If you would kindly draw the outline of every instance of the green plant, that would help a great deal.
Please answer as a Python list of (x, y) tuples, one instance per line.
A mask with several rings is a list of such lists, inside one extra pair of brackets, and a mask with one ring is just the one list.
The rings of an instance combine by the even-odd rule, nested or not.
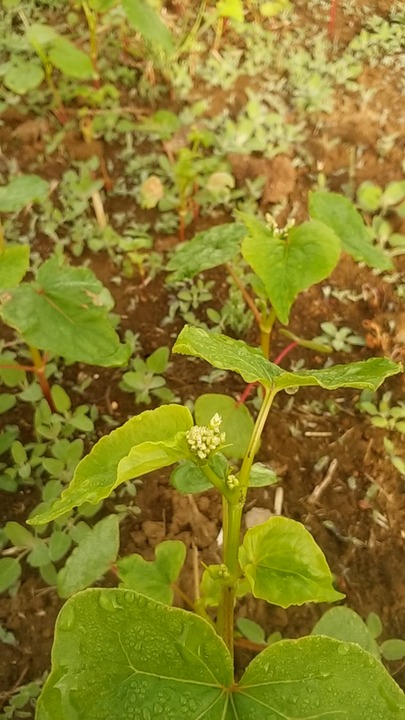
[[(221, 225), (199, 234), (176, 250), (167, 264), (167, 269), (171, 272), (169, 282), (190, 279), (202, 271), (224, 264), (239, 288), (260, 329), (261, 345), (264, 355), (269, 358), (272, 329), (277, 320), (286, 326), (295, 299), (299, 293), (328, 276), (336, 265), (343, 249), (357, 260), (380, 269), (392, 268), (392, 261), (377, 247), (373, 245), (363, 221), (349, 200), (337, 194), (319, 191), (311, 193), (309, 199), (310, 220), (299, 225), (290, 222), (283, 228), (279, 228), (272, 217), (267, 217), (267, 223), (240, 211), (237, 223)], [(240, 254), (253, 271), (247, 276), (248, 288), (233, 268), (234, 261)], [(293, 336), (294, 343), (315, 347), (309, 342)], [(317, 351), (323, 350), (318, 344)]]
[[(163, 467), (176, 466), (171, 481), (180, 492), (192, 493), (215, 487), (222, 497), (224, 541), (222, 563), (205, 567), (197, 598), (183, 597), (196, 614), (170, 607), (186, 552), (179, 540), (158, 544), (154, 562), (147, 563), (137, 554), (118, 561), (117, 570), (121, 582), (118, 589), (88, 589), (67, 601), (58, 619), (53, 652), (53, 669), (37, 704), (37, 720), (55, 717), (68, 720), (73, 712), (81, 719), (133, 716), (217, 720), (223, 718), (336, 717), (344, 714), (352, 720), (400, 718), (405, 710), (405, 698), (378, 660), (357, 645), (316, 636), (274, 643), (253, 660), (238, 683), (233, 679), (234, 609), (236, 599), (248, 593), (282, 607), (309, 602), (331, 602), (344, 597), (333, 588), (333, 579), (322, 552), (303, 525), (279, 515), (247, 531), (240, 545), (241, 518), (249, 487), (274, 483), (274, 473), (264, 467), (258, 472), (253, 463), (273, 400), (279, 392), (312, 385), (331, 390), (343, 387), (376, 389), (386, 377), (399, 372), (402, 368), (384, 357), (325, 369), (288, 372), (267, 360), (259, 350), (225, 336), (186, 325), (175, 342), (174, 352), (198, 357), (221, 369), (238, 372), (247, 383), (258, 382), (263, 386), (263, 401), (253, 429), (242, 444), (232, 410), (222, 419), (218, 412), (202, 424), (195, 424), (188, 408), (171, 404), (141, 413), (99, 441), (78, 466), (72, 482), (51, 507), (28, 520), (33, 525), (48, 523), (86, 502), (98, 503), (122, 483)], [(212, 398), (200, 410), (202, 419), (212, 413)], [(242, 458), (240, 470), (229, 457)], [(218, 608), (214, 622), (211, 609)]]
[[(40, 383), (44, 395), (51, 409), (55, 409), (46, 373), (47, 353), (54, 353), (70, 360), (105, 366), (118, 366), (126, 364), (129, 354), (129, 348), (121, 343), (111, 324), (108, 315), (114, 304), (112, 296), (89, 269), (70, 267), (61, 263), (55, 256), (39, 266), (35, 279), (30, 282), (22, 282), (29, 267), (29, 247), (3, 244), (0, 248), (0, 287), (1, 293), (0, 316), (5, 323), (16, 330), (29, 347), (33, 362), (32, 366), (10, 365), (9, 369), (20, 369), (34, 372)], [(42, 356), (40, 350), (46, 351)]]
[(178, 315), (187, 323), (198, 324), (195, 311), (213, 298), (212, 291), (214, 285), (214, 281), (204, 281), (201, 277), (194, 280), (187, 280), (170, 283), (170, 287), (174, 288), (176, 292), (176, 296), (170, 299), (168, 316), (163, 320), (164, 324), (173, 322)]
[(145, 404), (149, 405), (154, 397), (159, 399), (163, 402), (174, 402), (176, 399), (173, 393), (166, 385), (166, 381), (163, 375), (167, 370), (169, 366), (169, 359), (170, 351), (168, 347), (159, 347), (150, 355), (144, 360), (138, 356), (130, 362), (131, 369), (123, 375), (120, 386), (123, 391), (135, 393), (135, 402), (139, 404)]
[(401, 401), (392, 408), (391, 401), (392, 393), (388, 391), (384, 393), (380, 401), (378, 402), (375, 395), (369, 391), (363, 391), (359, 400), (357, 406), (361, 411), (367, 414), (371, 417), (371, 423), (376, 427), (405, 434), (405, 403)]
[(385, 437), (384, 437), (383, 441), (384, 445), (384, 449), (388, 458), (397, 471), (399, 472), (401, 476), (405, 477), (405, 460), (402, 456), (398, 454), (396, 449), (392, 441)]
[(349, 608), (342, 606), (328, 610), (315, 625), (312, 631), (312, 635), (320, 635), (330, 637), (349, 642), (355, 642), (377, 658), (389, 661), (401, 660), (405, 658), (405, 641), (398, 638), (389, 639), (380, 643), (376, 642), (383, 632), (383, 626), (380, 617), (375, 613), (370, 613), (365, 622), (356, 612)]
[(0, 693), (0, 702), (2, 705), (1, 716), (2, 720), (13, 720), (19, 718), (31, 718), (35, 705), (37, 699), (41, 691), (45, 678), (25, 684), (18, 687), (9, 692)]
[(364, 338), (358, 335), (351, 330), (351, 328), (344, 326), (338, 329), (334, 323), (327, 321), (321, 324), (322, 335), (318, 336), (314, 339), (314, 342), (329, 344), (336, 352), (349, 352), (352, 350), (352, 346), (364, 346), (365, 342)]
[(405, 210), (405, 180), (390, 182), (385, 189), (372, 182), (363, 182), (359, 187), (357, 193), (357, 203), (367, 213), (373, 214), (372, 223), (369, 229), (370, 237), (378, 242), (383, 248), (388, 246), (391, 256), (403, 254), (405, 245), (405, 236), (399, 232), (394, 232), (392, 223), (387, 219), (387, 215), (403, 217)]

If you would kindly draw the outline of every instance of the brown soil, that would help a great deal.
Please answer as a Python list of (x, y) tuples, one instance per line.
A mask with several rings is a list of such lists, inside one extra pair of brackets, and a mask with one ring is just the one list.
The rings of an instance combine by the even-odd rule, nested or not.
[[(368, 418), (354, 407), (358, 396), (353, 390), (336, 393), (341, 411), (334, 415), (325, 408), (326, 394), (314, 389), (303, 389), (296, 396), (279, 399), (264, 433), (258, 459), (271, 463), (282, 479), (284, 515), (303, 522), (324, 551), (339, 587), (347, 596), (347, 604), (365, 617), (372, 611), (381, 615), (385, 637), (405, 637), (405, 572), (403, 560), (405, 545), (405, 484), (384, 453), (383, 431), (372, 427)], [(316, 120), (308, 145), (309, 165), (296, 171), (287, 157), (269, 161), (251, 157), (229, 158), (238, 184), (265, 172), (268, 177), (263, 203), (285, 201), (288, 208), (295, 206), (297, 219), (305, 217), (307, 192), (321, 163), (331, 189), (340, 190), (349, 182), (356, 186), (365, 179), (383, 184), (400, 177), (401, 149), (399, 140), (382, 161), (375, 148), (380, 136), (400, 131), (400, 120), (393, 111), (381, 126), (383, 108), (398, 108), (401, 102), (394, 69), (378, 67), (365, 69), (360, 81), (363, 86), (377, 90), (370, 104), (364, 106), (356, 95), (340, 90), (335, 113)], [(326, 299), (320, 285), (301, 295), (292, 312), (290, 330), (310, 339), (319, 333), (319, 324), (326, 319), (364, 334), (367, 326), (369, 347), (355, 349), (349, 354), (335, 354), (336, 363), (386, 353), (397, 359), (404, 358), (404, 309), (391, 284), (345, 256), (325, 286), (364, 293), (360, 302), (341, 302), (333, 297)], [(220, 561), (217, 539), (221, 522), (220, 501), (213, 491), (192, 498), (175, 495), (163, 470), (145, 478), (137, 494), (140, 515), (128, 517), (123, 523), (121, 553), (139, 552), (151, 560), (154, 546), (163, 539), (182, 539), (190, 551), (181, 584), (183, 591), (192, 593), (194, 544), (206, 564)], [(2, 645), (0, 655), (0, 704), (16, 686), (40, 677), (49, 667), (54, 622), (61, 603), (54, 589), (46, 586), (32, 569), (26, 568), (16, 597), (0, 596), (0, 624), (15, 634), (17, 646)], [(129, 328), (140, 335), (145, 356), (161, 345), (172, 345), (181, 323), (161, 327), (169, 305), (164, 272), (147, 284), (137, 275), (118, 286), (110, 281), (118, 269), (106, 255), (85, 253), (75, 264), (88, 259), (97, 276), (112, 290), (124, 329)], [(59, 179), (69, 164), (69, 157), (83, 159), (84, 144), (70, 135), (63, 150), (45, 159), (39, 168), (36, 159), (44, 150), (44, 135), (58, 124), (52, 116), (40, 122), (14, 110), (3, 113), (0, 142), (4, 156), (14, 158), (20, 171), (37, 172), (48, 179)], [(120, 422), (143, 409), (118, 388), (120, 371), (74, 366), (64, 370), (65, 386), (75, 402), (84, 402), (72, 389), (80, 372), (99, 375), (88, 388), (85, 400)], [(269, 633), (279, 629), (286, 638), (306, 634), (327, 607), (312, 605), (284, 610), (250, 599), (241, 603), (238, 613), (256, 619)], [(200, 380), (207, 366), (174, 356), (166, 383), (184, 401), (207, 391), (226, 392), (237, 398), (245, 389), (241, 380), (230, 374), (223, 384), (210, 386)], [(0, 493), (0, 526), (10, 519), (22, 523), (38, 499), (31, 487), (14, 494)], [(274, 510), (275, 488), (251, 491), (247, 506)], [(4, 423), (19, 422), (28, 441), (31, 427), (25, 406), (0, 419)], [(131, 201), (107, 196), (106, 208), (111, 217), (114, 211), (134, 213)], [(397, 376), (383, 387), (393, 393), (393, 403), (405, 399), (403, 376)], [(308, 366), (322, 365), (324, 359), (298, 347), (290, 356), (294, 362), (303, 356)], [(207, 274), (214, 281), (218, 306), (225, 293), (226, 283), (222, 270)], [(333, 476), (315, 503), (310, 496), (323, 481), (332, 461), (336, 461)], [(91, 152), (113, 160), (119, 149), (100, 142)], [(39, 235), (33, 247), (44, 257), (53, 252), (50, 240)], [(156, 237), (155, 249), (165, 253), (178, 242), (176, 237)], [(187, 236), (209, 226), (210, 220), (202, 217), (187, 228)], [(278, 334), (274, 342), (273, 357), (283, 348), (286, 339)], [(398, 682), (405, 688), (405, 670), (392, 664)], [(374, 2), (375, 12), (386, 13), (390, 2)], [(351, 162), (358, 145), (362, 148), (361, 163)], [(379, 490), (371, 500), (365, 495), (373, 483)], [(344, 11), (338, 10), (338, 32), (344, 25)], [(316, 463), (327, 455), (327, 465), (317, 472)], [(403, 258), (396, 258), (397, 272), (405, 271)], [(119, 162), (111, 174), (113, 183), (119, 176)], [(249, 654), (244, 649), (238, 661), (245, 664)], [(96, 429), (100, 436), (108, 429), (100, 422)], [(401, 435), (391, 437), (400, 451)], [(106, 579), (107, 584), (115, 583), (113, 572)], [(248, 341), (258, 341), (253, 329)], [(354, 490), (349, 488), (348, 479), (355, 483)], [(224, 221), (215, 217), (213, 225)]]

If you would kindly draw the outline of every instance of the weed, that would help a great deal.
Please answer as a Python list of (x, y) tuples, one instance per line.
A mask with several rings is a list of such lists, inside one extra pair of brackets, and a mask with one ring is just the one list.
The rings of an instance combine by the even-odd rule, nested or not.
[(330, 345), (336, 352), (350, 352), (354, 346), (365, 346), (365, 341), (363, 337), (356, 334), (349, 328), (345, 326), (337, 328), (335, 324), (329, 321), (324, 321), (320, 326), (322, 331), (321, 335), (314, 338), (314, 342), (322, 343), (326, 345)]

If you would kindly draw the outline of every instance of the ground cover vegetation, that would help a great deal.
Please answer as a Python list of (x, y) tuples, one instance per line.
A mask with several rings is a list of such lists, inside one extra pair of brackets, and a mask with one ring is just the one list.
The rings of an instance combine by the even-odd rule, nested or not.
[(0, 14), (0, 288), (1, 298), (0, 569), (1, 717), (258, 718), (300, 717), (400, 718), (404, 715), (405, 581), (402, 568), (405, 464), (402, 439), (405, 429), (403, 367), (405, 335), (403, 255), (404, 247), (405, 188), (400, 109), (403, 98), (404, 16), (400, 4), (331, 2), (183, 2), (92, 0), (73, 2), (4, 0)]

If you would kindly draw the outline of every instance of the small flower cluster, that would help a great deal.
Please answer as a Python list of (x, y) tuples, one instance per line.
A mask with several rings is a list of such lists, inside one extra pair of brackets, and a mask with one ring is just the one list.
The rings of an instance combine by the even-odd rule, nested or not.
[(235, 475), (231, 474), (227, 476), (226, 483), (226, 484), (229, 489), (232, 490), (239, 486), (239, 482), (238, 478)]
[(221, 445), (225, 440), (225, 433), (219, 431), (222, 420), (220, 415), (216, 413), (209, 422), (208, 426), (194, 426), (186, 434), (187, 441), (191, 449), (201, 460), (205, 459)]
[(265, 219), (268, 227), (272, 230), (273, 234), (285, 240), (288, 238), (288, 233), (291, 228), (295, 225), (295, 219), (289, 219), (284, 227), (280, 228), (277, 224), (275, 220), (270, 214), (266, 214)]

